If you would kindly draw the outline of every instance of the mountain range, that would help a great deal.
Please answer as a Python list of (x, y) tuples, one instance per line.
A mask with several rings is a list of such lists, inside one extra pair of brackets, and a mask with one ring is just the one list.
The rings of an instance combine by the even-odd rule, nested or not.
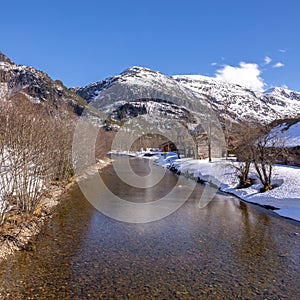
[[(298, 117), (300, 109), (300, 92), (292, 91), (287, 89), (276, 87), (263, 92), (259, 92), (253, 91), (237, 84), (220, 81), (214, 78), (198, 75), (190, 75), (168, 76), (156, 71), (141, 67), (136, 66), (127, 69), (118, 75), (82, 87), (72, 88), (71, 90), (78, 94), (89, 103), (98, 108), (102, 109), (110, 103), (105, 101), (108, 94), (111, 102), (125, 101), (129, 102), (141, 98), (155, 98), (170, 101), (175, 97), (179, 98), (184, 97), (198, 101), (198, 103), (205, 103), (211, 106), (215, 111), (225, 113), (232, 119), (236, 121), (242, 120), (253, 119), (263, 123), (268, 123), (278, 119)], [(136, 92), (131, 99), (132, 94), (128, 93), (128, 90)], [(115, 92), (121, 91), (118, 96)]]
[(269, 123), (278, 119), (299, 117), (300, 105), (300, 92), (288, 90), (283, 88), (275, 87), (264, 92), (253, 91), (237, 84), (220, 81), (214, 78), (198, 75), (187, 75), (167, 76), (157, 71), (142, 67), (135, 66), (128, 69), (119, 74), (82, 87), (66, 88), (60, 80), (53, 81), (46, 73), (29, 66), (17, 65), (6, 56), (0, 52), (0, 97), (5, 100), (12, 97), (21, 96), (28, 98), (32, 103), (40, 103), (53, 112), (68, 107), (76, 114), (80, 115), (88, 103), (106, 113), (112, 114), (116, 108), (129, 102), (136, 106), (137, 101), (144, 103), (147, 112), (159, 111), (167, 116), (169, 114), (185, 114), (184, 118), (188, 117), (186, 110), (191, 111), (203, 107), (211, 107), (214, 111), (235, 121), (253, 119), (263, 123)]
[(56, 115), (64, 111), (69, 111), (79, 115), (81, 114), (87, 104), (86, 101), (63, 85), (63, 84), (60, 80), (53, 81), (46, 73), (29, 66), (17, 65), (6, 56), (0, 52), (0, 98), (5, 101), (6, 100), (22, 98), (27, 98), (30, 102), (42, 105), (51, 114)]

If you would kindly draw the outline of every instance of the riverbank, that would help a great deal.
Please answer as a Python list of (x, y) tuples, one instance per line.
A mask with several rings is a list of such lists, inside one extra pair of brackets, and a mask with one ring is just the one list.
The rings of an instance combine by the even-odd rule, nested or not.
[[(250, 170), (249, 176), (254, 182), (249, 188), (237, 188), (239, 181), (234, 166), (238, 162), (225, 160), (218, 160), (211, 162), (207, 160), (184, 159), (179, 161), (175, 165), (174, 171), (188, 177), (205, 183), (206, 182), (218, 187), (221, 191), (235, 196), (247, 202), (260, 205), (268, 209), (272, 210), (280, 216), (298, 221), (300, 221), (300, 167), (281, 165), (275, 165), (273, 169), (273, 174), (272, 185), (275, 187), (271, 190), (263, 193), (260, 192), (261, 184), (253, 167)], [(165, 167), (164, 161), (160, 159), (157, 163)]]
[(54, 183), (40, 202), (32, 215), (19, 214), (12, 215), (6, 223), (2, 226), (0, 233), (0, 262), (16, 251), (22, 250), (31, 251), (32, 246), (30, 240), (38, 234), (46, 221), (52, 218), (53, 213), (63, 197), (64, 194), (68, 192), (75, 183), (91, 172), (96, 172), (110, 164), (111, 161), (108, 157), (103, 159), (99, 159), (95, 165), (89, 167), (81, 174), (75, 175), (67, 182)]
[[(155, 297), (160, 299), (297, 299), (299, 292), (300, 241), (299, 228), (279, 217), (274, 217), (272, 212), (243, 202), (236, 198), (217, 193), (214, 200), (204, 208), (200, 208), (197, 201), (202, 194), (204, 186), (199, 184), (190, 199), (172, 214), (158, 221), (147, 223), (134, 223), (120, 222), (101, 213), (83, 196), (79, 186), (75, 185), (57, 208), (51, 220), (46, 223), (38, 237), (31, 240), (35, 251), (18, 251), (0, 265), (0, 299), (133, 299), (148, 299)], [(162, 195), (173, 188), (178, 178), (170, 172), (166, 172), (163, 180), (151, 189), (137, 189), (122, 182), (113, 163), (100, 173), (103, 180), (116, 196), (138, 203), (161, 199)], [(143, 159), (132, 158), (130, 164), (135, 173), (142, 175), (147, 173), (150, 165)], [(128, 177), (132, 173), (128, 168)]]
[(280, 216), (296, 222), (300, 222), (300, 167), (277, 164), (273, 166), (272, 184), (273, 189), (263, 193), (259, 192), (262, 186), (253, 165), (250, 169), (249, 176), (252, 180), (253, 184), (247, 188), (238, 188), (239, 180), (234, 165), (240, 164), (234, 159), (215, 159), (211, 162), (206, 159), (191, 159), (193, 158), (173, 159), (171, 161), (172, 167), (170, 167), (170, 161), (165, 161), (165, 156), (158, 152), (123, 152), (113, 151), (114, 155), (122, 155), (136, 157), (141, 157), (155, 161), (159, 165), (165, 168), (169, 167), (174, 172), (183, 175), (188, 178), (204, 183), (207, 183), (217, 187), (221, 191), (228, 194), (233, 195), (246, 202), (259, 205), (276, 213)]

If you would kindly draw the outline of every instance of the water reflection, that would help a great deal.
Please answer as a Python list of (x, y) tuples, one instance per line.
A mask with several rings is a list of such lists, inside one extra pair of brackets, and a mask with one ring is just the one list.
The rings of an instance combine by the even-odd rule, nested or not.
[[(204, 208), (200, 209), (197, 204), (203, 189), (199, 184), (191, 197), (182, 207), (171, 215), (159, 221), (145, 224), (130, 224), (116, 221), (101, 214), (92, 208), (83, 198), (78, 188), (74, 189), (57, 214), (34, 242), (34, 252), (21, 252), (0, 266), (1, 272), (2, 293), (11, 293), (6, 299), (84, 299), (89, 297), (93, 299), (235, 299), (298, 299), (299, 291), (299, 257), (300, 249), (298, 232), (299, 228), (242, 202), (219, 194)], [(115, 192), (126, 196), (133, 201), (144, 199), (148, 201), (164, 192), (162, 187), (157, 187), (143, 194), (117, 183), (112, 170), (108, 168), (102, 172), (102, 176)], [(178, 179), (170, 173), (166, 176), (164, 185), (167, 190)], [(143, 170), (143, 162), (134, 161), (135, 168)]]
[(242, 256), (248, 255), (247, 253), (251, 252), (257, 259), (263, 259), (263, 256), (267, 253), (270, 248), (274, 251), (278, 252), (276, 244), (274, 242), (273, 236), (272, 229), (270, 225), (270, 217), (262, 213), (254, 215), (249, 212), (249, 207), (245, 203), (241, 202), (239, 206), (241, 210), (242, 214), (243, 225), (242, 229), (244, 230), (243, 239), (243, 244), (246, 246), (241, 249)]
[[(162, 198), (168, 194), (174, 187), (178, 181), (178, 177), (170, 173), (161, 180), (158, 184), (154, 185), (149, 181), (149, 188), (139, 188), (129, 185), (121, 180), (117, 175), (113, 168), (109, 168), (109, 170), (106, 169), (99, 172), (101, 176), (103, 181), (110, 191), (121, 198), (126, 200), (132, 202), (142, 203), (155, 201)], [(151, 161), (147, 159), (140, 158), (138, 159), (130, 159), (130, 165), (133, 171), (140, 176), (145, 176), (149, 174), (150, 170), (150, 165)], [(126, 174), (127, 169), (122, 169), (122, 159), (118, 165), (119, 169)]]

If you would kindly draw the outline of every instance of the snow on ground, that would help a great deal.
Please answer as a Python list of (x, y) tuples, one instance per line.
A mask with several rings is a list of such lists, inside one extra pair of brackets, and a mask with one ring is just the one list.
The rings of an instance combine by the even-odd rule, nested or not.
[(31, 168), (34, 169), (34, 164), (28, 164), (28, 170), (23, 165), (19, 166), (17, 161), (17, 157), (5, 148), (0, 159), (0, 217), (5, 213), (9, 212), (13, 207), (7, 199), (6, 196), (8, 195), (9, 197), (14, 196), (34, 196), (41, 192), (45, 187), (45, 182), (43, 178), (35, 176), (33, 173), (29, 173)]
[(272, 184), (277, 186), (268, 192), (260, 193), (259, 191), (262, 186), (253, 167), (250, 171), (250, 178), (255, 179), (255, 183), (250, 187), (241, 189), (236, 188), (239, 182), (233, 164), (239, 164), (235, 161), (223, 160), (215, 160), (211, 163), (207, 160), (197, 160), (189, 158), (177, 159), (173, 159), (170, 166), (170, 161), (165, 159), (161, 153), (152, 153), (154, 156), (143, 156), (149, 152), (132, 153), (124, 152), (121, 154), (126, 155), (144, 157), (155, 160), (158, 165), (165, 167), (173, 167), (173, 171), (177, 172), (189, 178), (200, 179), (211, 184), (218, 186), (221, 191), (235, 195), (245, 201), (275, 208), (275, 212), (282, 216), (294, 219), (300, 221), (300, 167), (281, 165), (275, 165), (273, 171), (273, 177)]
[(222, 191), (233, 194), (246, 201), (276, 208), (275, 212), (282, 216), (291, 218), (300, 221), (300, 168), (298, 167), (282, 165), (274, 165), (272, 184), (276, 186), (273, 190), (267, 192), (261, 193), (259, 191), (262, 186), (253, 168), (250, 170), (250, 177), (255, 179), (255, 184), (248, 188), (241, 189), (237, 189), (238, 181), (233, 164), (237, 164), (237, 162), (231, 162), (222, 160), (209, 163), (208, 160), (191, 160), (175, 161), (178, 165), (177, 169), (183, 174), (188, 177), (197, 179), (198, 177), (202, 180), (217, 185), (220, 189)]

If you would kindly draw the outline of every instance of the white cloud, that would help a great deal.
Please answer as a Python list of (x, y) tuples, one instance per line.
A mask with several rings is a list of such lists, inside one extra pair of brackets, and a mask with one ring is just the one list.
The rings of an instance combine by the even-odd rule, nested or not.
[(284, 49), (279, 49), (278, 51), (282, 53), (285, 53), (287, 51)]
[(212, 62), (211, 65), (212, 66), (216, 66), (218, 64), (216, 62)]
[(263, 80), (260, 76), (261, 72), (258, 65), (254, 63), (250, 63), (240, 62), (239, 67), (234, 67), (229, 65), (225, 65), (222, 69), (217, 70), (216, 79), (238, 84), (246, 87), (253, 90), (258, 91), (262, 91), (265, 84)]
[(264, 60), (265, 64), (266, 65), (270, 64), (272, 60), (269, 56), (266, 56)]
[(285, 89), (288, 89), (288, 86), (285, 84), (284, 83), (281, 87)]
[(279, 62), (278, 62), (271, 67), (276, 68), (281, 68), (285, 66), (283, 63)]

